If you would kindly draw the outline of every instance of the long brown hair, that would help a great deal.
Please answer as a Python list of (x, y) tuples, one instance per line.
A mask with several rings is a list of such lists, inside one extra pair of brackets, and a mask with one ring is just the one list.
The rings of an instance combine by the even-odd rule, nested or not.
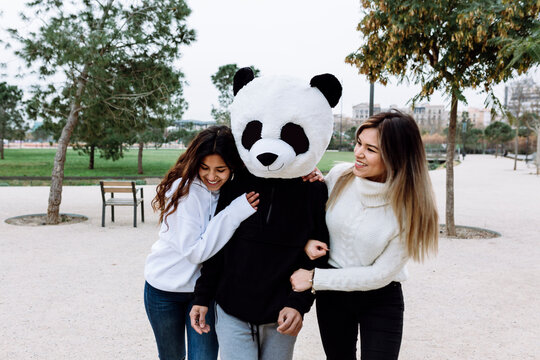
[[(206, 156), (215, 154), (220, 155), (233, 174), (237, 168), (243, 167), (243, 163), (239, 156), (231, 130), (226, 126), (211, 126), (198, 134), (191, 142), (186, 150), (178, 159), (175, 165), (171, 168), (157, 187), (157, 193), (152, 202), (153, 211), (160, 211), (159, 223), (166, 221), (167, 216), (175, 212), (177, 209), (179, 201), (182, 197), (188, 194), (190, 185), (198, 175), (199, 168), (202, 161)], [(175, 181), (181, 178), (178, 188), (170, 198), (165, 197), (167, 192)]]
[[(372, 127), (378, 131), (382, 159), (386, 169), (387, 197), (398, 221), (401, 238), (405, 241), (409, 256), (416, 261), (423, 261), (428, 253), (437, 253), (439, 231), (437, 207), (428, 170), (425, 152), (417, 124), (411, 116), (394, 110), (394, 111), (380, 113), (373, 116), (360, 125), (356, 133), (357, 142), (361, 131)], [(332, 207), (341, 193), (344, 187), (354, 179), (352, 167), (344, 172), (337, 181), (328, 200), (327, 208)]]

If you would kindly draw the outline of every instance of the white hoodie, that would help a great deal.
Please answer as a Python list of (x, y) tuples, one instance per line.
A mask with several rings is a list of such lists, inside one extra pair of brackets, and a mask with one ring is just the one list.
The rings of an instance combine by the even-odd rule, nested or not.
[[(206, 187), (197, 177), (191, 184), (188, 194), (180, 200), (176, 211), (168, 216), (161, 226), (158, 239), (153, 245), (151, 251), (146, 260), (144, 275), (147, 282), (153, 287), (163, 291), (176, 292), (193, 292), (196, 281), (200, 275), (201, 263), (215, 255), (229, 240), (241, 222), (253, 214), (255, 210), (248, 202), (245, 194), (238, 197), (215, 217), (213, 215), (215, 211), (219, 197), (219, 191), (211, 192)], [(177, 188), (181, 180), (177, 178), (165, 196), (169, 199)]]

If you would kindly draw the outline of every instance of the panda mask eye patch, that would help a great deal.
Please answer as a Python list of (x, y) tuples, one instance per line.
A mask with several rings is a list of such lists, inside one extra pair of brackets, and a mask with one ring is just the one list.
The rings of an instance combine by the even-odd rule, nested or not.
[(297, 155), (305, 153), (309, 150), (309, 140), (305, 133), (303, 128), (299, 125), (292, 123), (288, 123), (282, 127), (281, 132), (280, 139), (289, 144), (294, 150)]
[(242, 145), (245, 149), (250, 150), (257, 141), (261, 139), (262, 127), (262, 123), (257, 120), (253, 120), (247, 124), (245, 129), (242, 134)]

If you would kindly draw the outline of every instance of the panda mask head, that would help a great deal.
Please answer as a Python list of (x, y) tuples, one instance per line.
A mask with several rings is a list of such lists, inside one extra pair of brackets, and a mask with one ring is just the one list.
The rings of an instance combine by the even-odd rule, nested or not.
[(254, 78), (251, 68), (242, 68), (236, 74), (234, 80), (234, 90), (235, 98), (231, 107), (231, 126), (239, 153), (249, 172), (256, 176), (266, 178), (294, 178), (306, 175), (312, 171), (320, 160), (330, 141), (333, 128), (333, 117), (331, 109), (339, 102), (342, 90), (339, 82), (331, 73), (314, 76), (309, 83), (291, 77), (266, 77)]

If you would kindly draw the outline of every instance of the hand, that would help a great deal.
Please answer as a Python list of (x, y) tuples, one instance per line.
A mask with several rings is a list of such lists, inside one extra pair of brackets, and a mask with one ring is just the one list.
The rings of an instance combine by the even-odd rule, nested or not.
[(246, 195), (247, 200), (254, 209), (256, 210), (258, 209), (257, 207), (259, 203), (259, 198), (258, 200), (259, 194), (260, 193), (256, 193), (252, 191), (253, 192), (251, 192), (247, 194)]
[(311, 173), (307, 175), (302, 177), (302, 180), (305, 181), (313, 182), (316, 181), (324, 182), (324, 177), (321, 171), (316, 167), (315, 168)]
[(296, 309), (288, 307), (284, 307), (280, 312), (278, 318), (278, 325), (277, 331), (282, 334), (293, 336), (297, 336), (303, 325), (303, 320), (301, 314)]
[(208, 333), (210, 330), (210, 326), (205, 323), (205, 316), (208, 311), (208, 307), (204, 306), (194, 305), (191, 310), (189, 315), (191, 320), (191, 325), (194, 330), (199, 334)]
[(312, 285), (312, 281), (314, 273), (314, 270), (297, 269), (291, 276), (290, 279), (293, 291), (298, 292), (302, 292), (311, 289)]
[(329, 251), (328, 245), (325, 243), (317, 240), (311, 239), (309, 239), (304, 248), (305, 252), (310, 259), (314, 260), (323, 256)]

